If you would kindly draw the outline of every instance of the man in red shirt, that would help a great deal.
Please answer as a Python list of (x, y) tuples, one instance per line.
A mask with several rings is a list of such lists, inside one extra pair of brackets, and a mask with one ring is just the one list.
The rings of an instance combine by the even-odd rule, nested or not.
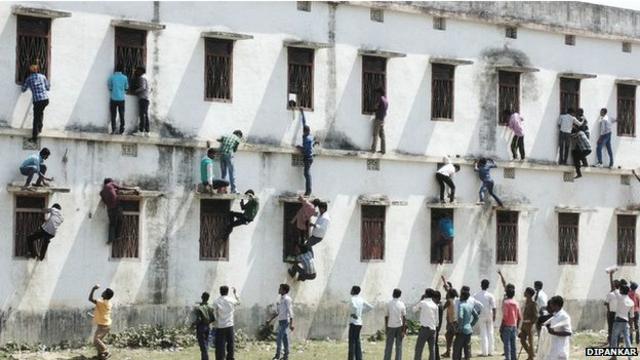
[(515, 292), (515, 286), (512, 284), (505, 284), (504, 278), (501, 272), (498, 271), (505, 289), (505, 298), (503, 301), (502, 310), (503, 316), (500, 331), (501, 338), (504, 345), (504, 352), (505, 360), (517, 360), (516, 341), (516, 335), (522, 319), (518, 303), (514, 300)]
[(133, 189), (122, 187), (116, 184), (113, 179), (105, 177), (102, 191), (100, 193), (101, 200), (106, 204), (109, 220), (109, 227), (107, 244), (111, 244), (119, 236), (122, 217), (122, 210), (120, 207), (118, 193), (119, 190), (124, 190), (137, 191)]
[[(635, 341), (636, 345), (640, 344), (640, 333), (638, 325), (639, 325), (640, 300), (640, 296), (637, 292), (638, 284), (634, 282), (630, 282), (630, 290), (628, 296), (634, 303), (633, 313), (633, 317), (634, 318), (630, 319), (632, 324), (631, 328), (633, 333), (635, 333)], [(634, 337), (632, 333), (631, 340), (632, 342)]]

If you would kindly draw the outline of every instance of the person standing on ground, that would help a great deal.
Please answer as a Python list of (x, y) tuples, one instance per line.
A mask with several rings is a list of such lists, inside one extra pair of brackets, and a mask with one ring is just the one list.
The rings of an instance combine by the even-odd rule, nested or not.
[(216, 322), (216, 334), (215, 338), (216, 350), (216, 360), (234, 360), (234, 315), (235, 307), (241, 303), (234, 288), (232, 288), (233, 293), (233, 297), (229, 296), (229, 286), (221, 286), (219, 290), (220, 296), (214, 301), (213, 305)]
[(113, 179), (109, 178), (105, 178), (103, 182), (103, 188), (100, 193), (100, 197), (106, 206), (109, 220), (107, 244), (111, 244), (113, 241), (117, 240), (120, 236), (122, 221), (122, 209), (120, 205), (120, 201), (118, 191), (133, 191), (137, 194), (137, 190), (117, 185)]
[(597, 159), (596, 167), (603, 167), (602, 154), (602, 148), (605, 146), (609, 157), (609, 168), (613, 167), (614, 160), (613, 157), (611, 141), (612, 131), (612, 124), (617, 122), (617, 119), (612, 119), (607, 115), (608, 111), (606, 108), (602, 108), (600, 112), (599, 125), (599, 129), (600, 133), (599, 137), (597, 141), (596, 153)]
[(373, 138), (371, 148), (371, 152), (375, 153), (377, 149), (378, 136), (380, 139), (380, 153), (385, 154), (386, 150), (384, 127), (384, 123), (388, 108), (389, 104), (388, 100), (382, 87), (378, 87), (380, 88), (376, 88), (374, 92), (376, 100), (374, 121)]
[(490, 159), (482, 158), (476, 162), (474, 167), (475, 171), (477, 171), (482, 184), (479, 191), (479, 200), (478, 204), (483, 206), (484, 202), (485, 192), (487, 192), (493, 197), (501, 208), (503, 204), (499, 197), (494, 193), (494, 188), (495, 184), (490, 174), (490, 170), (497, 167), (494, 161)]
[(94, 334), (93, 341), (97, 351), (97, 359), (104, 360), (110, 358), (111, 356), (106, 345), (103, 341), (104, 337), (108, 335), (110, 331), (112, 323), (111, 314), (112, 305), (110, 301), (113, 298), (114, 294), (113, 290), (109, 288), (105, 289), (101, 295), (101, 299), (94, 299), (94, 292), (101, 287), (97, 284), (92, 287), (88, 300), (95, 305), (94, 316), (94, 322), (97, 327)]
[(630, 281), (630, 288), (629, 297), (634, 303), (634, 309), (632, 321), (633, 326), (632, 327), (633, 331), (635, 335), (635, 341), (636, 345), (640, 344), (640, 331), (638, 326), (639, 324), (640, 301), (640, 297), (637, 292), (638, 286), (637, 282)]
[(460, 170), (460, 166), (456, 164), (451, 164), (451, 163), (448, 157), (445, 157), (445, 164), (438, 169), (435, 176), (440, 188), (440, 202), (444, 204), (445, 202), (445, 184), (449, 187), (450, 191), (449, 196), (449, 202), (453, 203), (455, 199), (455, 185), (452, 179), (455, 173)]
[[(125, 129), (125, 103), (126, 93), (129, 88), (128, 77), (122, 73), (124, 68), (122, 64), (118, 64), (115, 68), (115, 72), (108, 78), (108, 87), (110, 91), (110, 117), (112, 134), (123, 134)], [(118, 113), (120, 121), (119, 131), (116, 133), (116, 112)]]
[(235, 130), (231, 135), (226, 135), (219, 138), (217, 140), (220, 144), (221, 162), (220, 160), (221, 175), (222, 179), (226, 179), (228, 170), (229, 176), (229, 182), (231, 186), (231, 193), (237, 194), (235, 179), (234, 154), (237, 150), (240, 143), (243, 137), (243, 133), (239, 130)]
[(564, 299), (559, 296), (553, 296), (548, 303), (552, 317), (544, 323), (551, 340), (549, 352), (546, 357), (540, 359), (543, 360), (569, 359), (570, 347), (570, 338), (572, 335), (571, 319), (567, 313), (563, 310)]
[[(280, 284), (279, 289), (280, 299), (277, 305), (277, 313), (266, 323), (268, 324), (276, 318), (278, 318), (278, 328), (276, 340), (276, 354), (272, 360), (288, 360), (289, 352), (289, 338), (287, 332), (287, 328), (294, 332), (293, 317), (294, 317), (293, 310), (293, 305), (291, 297), (288, 295), (290, 288), (288, 284)], [(283, 357), (280, 358), (281, 351), (283, 348)]]
[(238, 212), (230, 211), (230, 224), (228, 228), (228, 235), (232, 232), (234, 227), (242, 225), (246, 225), (252, 222), (255, 218), (259, 209), (259, 199), (255, 196), (255, 192), (251, 188), (244, 193), (248, 199), (245, 204), (245, 199), (241, 199), (240, 205), (242, 212)]
[(415, 348), (414, 360), (422, 360), (422, 356), (425, 344), (428, 346), (429, 360), (436, 360), (436, 349), (435, 345), (437, 340), (436, 335), (436, 331), (439, 325), (438, 320), (438, 306), (433, 302), (434, 290), (429, 288), (425, 292), (420, 302), (413, 307), (413, 311), (419, 313), (420, 328)]
[(587, 156), (591, 153), (591, 146), (589, 140), (584, 132), (575, 127), (572, 134), (572, 138), (575, 142), (575, 147), (572, 151), (572, 156), (574, 164), (576, 170), (576, 174), (575, 179), (582, 177), (581, 166), (588, 166), (587, 160)]
[(302, 145), (297, 147), (299, 151), (301, 151), (303, 158), (304, 171), (303, 173), (305, 180), (305, 196), (310, 196), (312, 192), (312, 178), (310, 173), (310, 169), (313, 162), (314, 154), (313, 147), (319, 143), (315, 139), (311, 133), (311, 128), (307, 125), (305, 116), (304, 111), (300, 108), (300, 116), (302, 124), (303, 131), (302, 138)]
[(215, 321), (214, 309), (207, 304), (211, 295), (207, 292), (203, 292), (201, 296), (201, 301), (198, 306), (194, 311), (196, 319), (194, 324), (196, 328), (196, 336), (200, 351), (201, 356), (201, 360), (209, 360), (208, 352), (209, 344), (210, 324)]
[[(30, 257), (37, 258), (40, 262), (44, 259), (50, 240), (54, 238), (57, 232), (57, 230), (64, 220), (61, 210), (61, 206), (55, 202), (52, 207), (45, 210), (45, 221), (40, 228), (33, 233), (27, 236), (27, 240), (29, 255)], [(36, 247), (36, 242), (40, 240), (42, 241), (40, 247)]]
[(33, 114), (32, 141), (35, 142), (43, 127), (43, 117), (44, 109), (49, 105), (49, 96), (48, 91), (50, 91), (50, 84), (45, 75), (40, 73), (39, 65), (35, 64), (30, 66), (30, 74), (24, 81), (21, 88), (23, 93), (29, 88), (32, 94)]
[(47, 178), (45, 175), (47, 168), (44, 162), (51, 154), (49, 149), (45, 147), (41, 149), (39, 153), (33, 154), (23, 161), (20, 167), (20, 173), (25, 176), (27, 176), (27, 178), (24, 186), (27, 187), (31, 186), (32, 178), (33, 180), (34, 175), (38, 175), (37, 182), (36, 180), (35, 186), (49, 186), (48, 181), (53, 181), (53, 177)]
[[(615, 280), (613, 279), (613, 275), (616, 269), (609, 271), (610, 291), (606, 296), (604, 304), (607, 309), (607, 324), (608, 330), (607, 343), (611, 342), (613, 327), (617, 310), (618, 301), (617, 300), (620, 294), (619, 287), (620, 289), (620, 283), (617, 279)], [(618, 339), (615, 340), (618, 341)]]
[(372, 310), (373, 306), (366, 301), (360, 296), (361, 288), (354, 285), (351, 290), (349, 329), (348, 336), (348, 360), (363, 360), (360, 334), (363, 324), (363, 319), (362, 321), (363, 314)]
[(535, 355), (535, 349), (533, 343), (533, 328), (538, 319), (537, 308), (536, 304), (533, 300), (533, 296), (535, 295), (535, 291), (533, 288), (527, 287), (524, 293), (525, 299), (525, 305), (523, 313), (523, 321), (519, 336), (522, 348), (528, 353), (528, 360), (533, 360)]
[(451, 356), (451, 349), (456, 331), (457, 327), (457, 320), (455, 311), (458, 295), (457, 291), (449, 286), (447, 291), (446, 289), (446, 301), (444, 307), (446, 314), (447, 323), (445, 335), (446, 345), (446, 350), (442, 357), (447, 358)]
[(201, 183), (205, 190), (203, 191), (213, 193), (215, 192), (222, 193), (226, 192), (226, 188), (229, 186), (229, 182), (226, 181), (217, 177), (216, 178), (214, 167), (214, 160), (217, 154), (217, 150), (214, 148), (209, 148), (206, 155), (201, 159), (200, 165)]
[(462, 353), (464, 350), (464, 359), (469, 360), (471, 357), (471, 336), (473, 332), (473, 327), (478, 320), (479, 316), (475, 309), (473, 304), (469, 301), (470, 297), (470, 292), (466, 288), (460, 292), (460, 299), (457, 306), (457, 332), (454, 345), (453, 356), (453, 360), (462, 360)]
[(612, 328), (612, 335), (609, 344), (609, 348), (615, 348), (619, 346), (619, 339), (622, 338), (625, 348), (631, 348), (631, 343), (629, 319), (633, 313), (634, 302), (628, 296), (630, 289), (625, 283), (624, 285), (620, 285), (619, 292), (615, 300), (617, 302), (615, 316)]
[(145, 67), (140, 66), (136, 68), (135, 73), (136, 78), (134, 92), (138, 99), (139, 128), (138, 129), (140, 134), (144, 134), (149, 135), (149, 120), (148, 111), (150, 102), (149, 101), (149, 90), (148, 81), (145, 75), (146, 71)]
[(538, 312), (538, 320), (536, 326), (539, 335), (543, 323), (551, 317), (547, 309), (548, 298), (547, 294), (543, 291), (543, 282), (538, 280), (539, 281), (534, 281), (534, 285), (535, 295), (533, 299), (536, 304)]
[(401, 290), (397, 288), (393, 290), (393, 299), (387, 304), (386, 309), (385, 318), (386, 340), (384, 354), (384, 360), (391, 360), (393, 347), (395, 341), (395, 360), (402, 360), (402, 345), (403, 339), (406, 334), (407, 327), (406, 322), (406, 308), (404, 303), (400, 299), (402, 292)]
[(559, 165), (566, 165), (569, 153), (570, 145), (570, 141), (571, 133), (573, 126), (580, 126), (583, 124), (575, 118), (575, 111), (573, 108), (569, 108), (566, 112), (560, 115), (558, 120), (559, 134)]
[(520, 160), (525, 160), (524, 135), (523, 119), (518, 112), (506, 110), (509, 114), (509, 119), (508, 126), (513, 132), (513, 138), (511, 144), (511, 150), (514, 160), (518, 160), (518, 156), (517, 152), (519, 151), (520, 156)]
[(501, 271), (497, 271), (500, 277), (505, 290), (505, 299), (503, 300), (502, 311), (503, 316), (500, 328), (500, 333), (504, 348), (505, 360), (517, 360), (516, 353), (517, 355), (516, 341), (517, 331), (520, 326), (522, 319), (518, 302), (514, 300), (515, 294), (515, 286), (512, 284), (507, 284)]
[(496, 317), (496, 304), (494, 295), (489, 292), (488, 290), (490, 283), (486, 278), (481, 281), (481, 288), (482, 290), (475, 294), (474, 297), (476, 301), (480, 302), (485, 310), (480, 313), (479, 321), (482, 355), (485, 356), (492, 356), (494, 349), (494, 325)]
[(437, 305), (438, 309), (438, 318), (435, 337), (436, 340), (434, 344), (435, 360), (440, 360), (440, 353), (438, 341), (441, 328), (443, 322), (444, 308), (441, 302), (441, 294), (439, 290), (434, 290), (432, 301)]

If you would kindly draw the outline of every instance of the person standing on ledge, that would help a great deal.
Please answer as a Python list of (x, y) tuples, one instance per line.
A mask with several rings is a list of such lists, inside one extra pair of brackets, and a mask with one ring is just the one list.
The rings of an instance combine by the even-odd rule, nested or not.
[(200, 167), (201, 179), (201, 184), (204, 188), (204, 192), (208, 192), (212, 193), (216, 192), (222, 193), (226, 192), (226, 188), (230, 185), (228, 182), (222, 179), (217, 178), (214, 173), (214, 160), (217, 154), (217, 150), (214, 148), (209, 148), (206, 155), (201, 159)]
[(318, 144), (318, 143), (311, 134), (311, 129), (307, 124), (303, 109), (299, 109), (300, 113), (300, 117), (302, 124), (303, 131), (302, 138), (302, 146), (296, 146), (301, 152), (303, 156), (304, 171), (305, 185), (305, 196), (310, 196), (312, 192), (312, 178), (310, 173), (310, 169), (313, 162), (314, 154), (313, 147)]
[(243, 133), (239, 130), (235, 130), (231, 135), (225, 135), (216, 140), (220, 143), (221, 163), (220, 161), (221, 175), (223, 181), (227, 176), (227, 170), (229, 174), (229, 182), (231, 186), (231, 193), (237, 194), (235, 179), (234, 154), (237, 150), (240, 143), (243, 137)]
[(30, 65), (30, 74), (24, 81), (22, 85), (22, 92), (25, 92), (29, 88), (32, 94), (33, 112), (32, 141), (35, 142), (43, 127), (43, 117), (44, 109), (49, 105), (49, 98), (48, 91), (50, 91), (50, 83), (44, 74), (39, 73), (40, 67), (36, 64)]
[[(129, 88), (128, 77), (122, 73), (124, 68), (122, 64), (116, 65), (114, 74), (109, 77), (108, 82), (108, 87), (110, 91), (110, 117), (112, 134), (123, 134), (125, 129), (125, 103), (126, 93)], [(116, 131), (116, 112), (119, 114), (120, 124), (118, 133)]]
[(386, 149), (384, 127), (384, 121), (387, 114), (389, 103), (384, 91), (383, 87), (377, 87), (374, 92), (376, 101), (373, 134), (371, 149), (372, 154), (376, 152), (377, 148), (378, 136), (380, 139), (380, 153), (385, 155)]
[(608, 167), (612, 169), (614, 161), (613, 157), (611, 141), (612, 131), (612, 124), (617, 122), (617, 119), (612, 119), (607, 115), (608, 111), (606, 108), (602, 108), (600, 112), (599, 125), (600, 135), (597, 141), (596, 153), (597, 159), (596, 167), (603, 167), (602, 154), (602, 148), (605, 146), (609, 157), (609, 163)]
[(520, 160), (525, 160), (524, 135), (524, 131), (523, 122), (524, 120), (518, 112), (511, 110), (504, 110), (509, 117), (508, 127), (512, 130), (514, 135), (511, 144), (511, 150), (514, 160), (518, 160), (518, 156), (517, 151), (519, 151), (520, 156)]
[(455, 185), (452, 178), (456, 172), (460, 171), (460, 166), (458, 165), (451, 164), (449, 157), (445, 157), (444, 159), (445, 164), (438, 169), (436, 173), (436, 179), (439, 185), (440, 189), (440, 202), (444, 204), (445, 202), (445, 184), (449, 187), (450, 191), (449, 196), (450, 203), (453, 203), (455, 200)]
[(150, 102), (149, 101), (149, 88), (147, 79), (145, 75), (146, 71), (145, 67), (140, 66), (136, 68), (135, 73), (136, 78), (134, 92), (138, 98), (139, 129), (139, 133), (142, 134), (149, 135), (149, 120), (148, 111)]

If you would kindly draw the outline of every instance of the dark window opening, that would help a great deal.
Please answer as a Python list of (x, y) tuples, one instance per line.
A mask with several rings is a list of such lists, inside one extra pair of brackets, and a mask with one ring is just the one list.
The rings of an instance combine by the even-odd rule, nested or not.
[(558, 213), (558, 220), (559, 228), (558, 226), (559, 252), (559, 264), (578, 264), (579, 238), (578, 239), (579, 231), (579, 213)]
[(27, 237), (39, 229), (42, 225), (44, 221), (44, 211), (46, 204), (46, 197), (42, 196), (23, 196), (17, 195), (15, 201), (15, 214), (14, 257), (27, 257), (29, 251)]
[(288, 50), (288, 94), (296, 94), (297, 98), (297, 106), (309, 110), (313, 109), (313, 77), (314, 53), (313, 49), (289, 47)]
[(232, 100), (232, 61), (233, 41), (229, 40), (210, 38), (205, 38), (205, 100)]
[(617, 261), (618, 265), (636, 265), (636, 215), (617, 215)]
[(112, 258), (139, 258), (139, 243), (140, 221), (140, 200), (133, 199), (131, 200), (120, 200), (120, 206), (122, 210), (122, 216), (118, 235), (112, 245)]
[(372, 205), (361, 205), (361, 261), (380, 260), (384, 260), (385, 246), (385, 225), (386, 207), (384, 206)]
[(560, 113), (564, 114), (570, 108), (577, 110), (580, 106), (580, 80), (571, 78), (560, 78)]
[(497, 211), (497, 230), (496, 234), (497, 238), (497, 263), (505, 264), (508, 263), (517, 263), (518, 240), (518, 223), (519, 213), (516, 211)]
[(284, 202), (283, 221), (283, 262), (294, 262), (296, 256), (301, 254), (300, 243), (300, 232), (297, 228), (295, 222), (293, 224), (292, 222), (301, 206), (300, 202)]
[(200, 247), (200, 260), (208, 260), (225, 261), (229, 259), (228, 227), (230, 223), (229, 213), (230, 209), (230, 201), (224, 200), (201, 199), (200, 204), (200, 237), (199, 241)]
[(450, 243), (443, 245), (446, 240), (446, 238), (442, 236), (441, 224), (441, 220), (447, 218), (453, 222), (454, 217), (454, 213), (453, 209), (447, 209), (431, 208), (431, 253), (430, 260), (432, 264), (440, 263), (440, 256), (442, 255), (442, 259), (444, 263), (453, 263), (453, 239)]
[(370, 19), (375, 22), (384, 22), (384, 11), (381, 9), (372, 9), (374, 8), (370, 9)]
[(504, 71), (499, 71), (499, 95), (499, 125), (507, 125), (509, 120), (509, 115), (505, 115), (505, 111), (512, 112), (510, 111), (520, 112), (520, 73)]
[(311, 10), (311, 1), (297, 1), (297, 10), (301, 11), (310, 12)]
[(617, 136), (628, 136), (635, 137), (635, 114), (636, 92), (636, 86), (623, 84), (617, 84)]
[(30, 73), (30, 65), (39, 65), (41, 73), (48, 77), (50, 69), (50, 37), (51, 19), (25, 16), (18, 15), (17, 20), (16, 66), (16, 83), (22, 84), (26, 78)]
[(362, 114), (374, 114), (377, 101), (375, 90), (381, 87), (386, 94), (386, 58), (371, 56), (363, 56), (362, 59), (363, 72), (362, 83)]
[(454, 81), (455, 66), (444, 64), (434, 64), (432, 66), (432, 89), (431, 93), (432, 97), (431, 106), (431, 119), (453, 119)]
[(576, 38), (575, 35), (565, 35), (565, 44), (570, 46), (574, 46), (576, 42)]
[(136, 68), (141, 66), (146, 68), (146, 45), (147, 31), (141, 30), (117, 27), (115, 29), (115, 65), (121, 64), (123, 67), (123, 74), (128, 77), (129, 85), (129, 93), (132, 93), (134, 86), (134, 73)]
[(515, 27), (506, 27), (505, 32), (505, 36), (508, 38), (516, 39), (517, 37), (517, 28)]
[(442, 30), (442, 31), (446, 30), (446, 19), (443, 17), (434, 17), (433, 20), (433, 28), (437, 30)]

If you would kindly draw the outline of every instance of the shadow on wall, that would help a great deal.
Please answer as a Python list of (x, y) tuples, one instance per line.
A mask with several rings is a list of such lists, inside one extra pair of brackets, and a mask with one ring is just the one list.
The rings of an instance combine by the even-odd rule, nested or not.
[[(412, 155), (425, 155), (432, 139), (435, 134), (435, 129), (440, 125), (453, 125), (453, 123), (431, 121), (431, 114), (427, 112), (423, 94), (430, 94), (430, 87), (428, 84), (430, 77), (431, 66), (426, 66), (419, 86), (416, 93), (413, 97), (413, 102), (397, 146), (397, 152)], [(393, 123), (393, 119), (390, 119), (390, 123)]]
[[(9, 61), (11, 58), (15, 59), (15, 56), (3, 56), (3, 61), (0, 61), (0, 66), (11, 69), (10, 82), (8, 86), (14, 93), (7, 92), (11, 96), (0, 97), (0, 126), (5, 127), (15, 126), (14, 115), (17, 110), (24, 107), (26, 113), (22, 114), (18, 114), (18, 127), (23, 128), (27, 125), (31, 125), (32, 111), (31, 98), (31, 94), (29, 90), (22, 95), (20, 85), (15, 84), (15, 70), (16, 64)], [(8, 16), (5, 26), (0, 34), (0, 44), (11, 44), (15, 42), (16, 36), (17, 16)]]

